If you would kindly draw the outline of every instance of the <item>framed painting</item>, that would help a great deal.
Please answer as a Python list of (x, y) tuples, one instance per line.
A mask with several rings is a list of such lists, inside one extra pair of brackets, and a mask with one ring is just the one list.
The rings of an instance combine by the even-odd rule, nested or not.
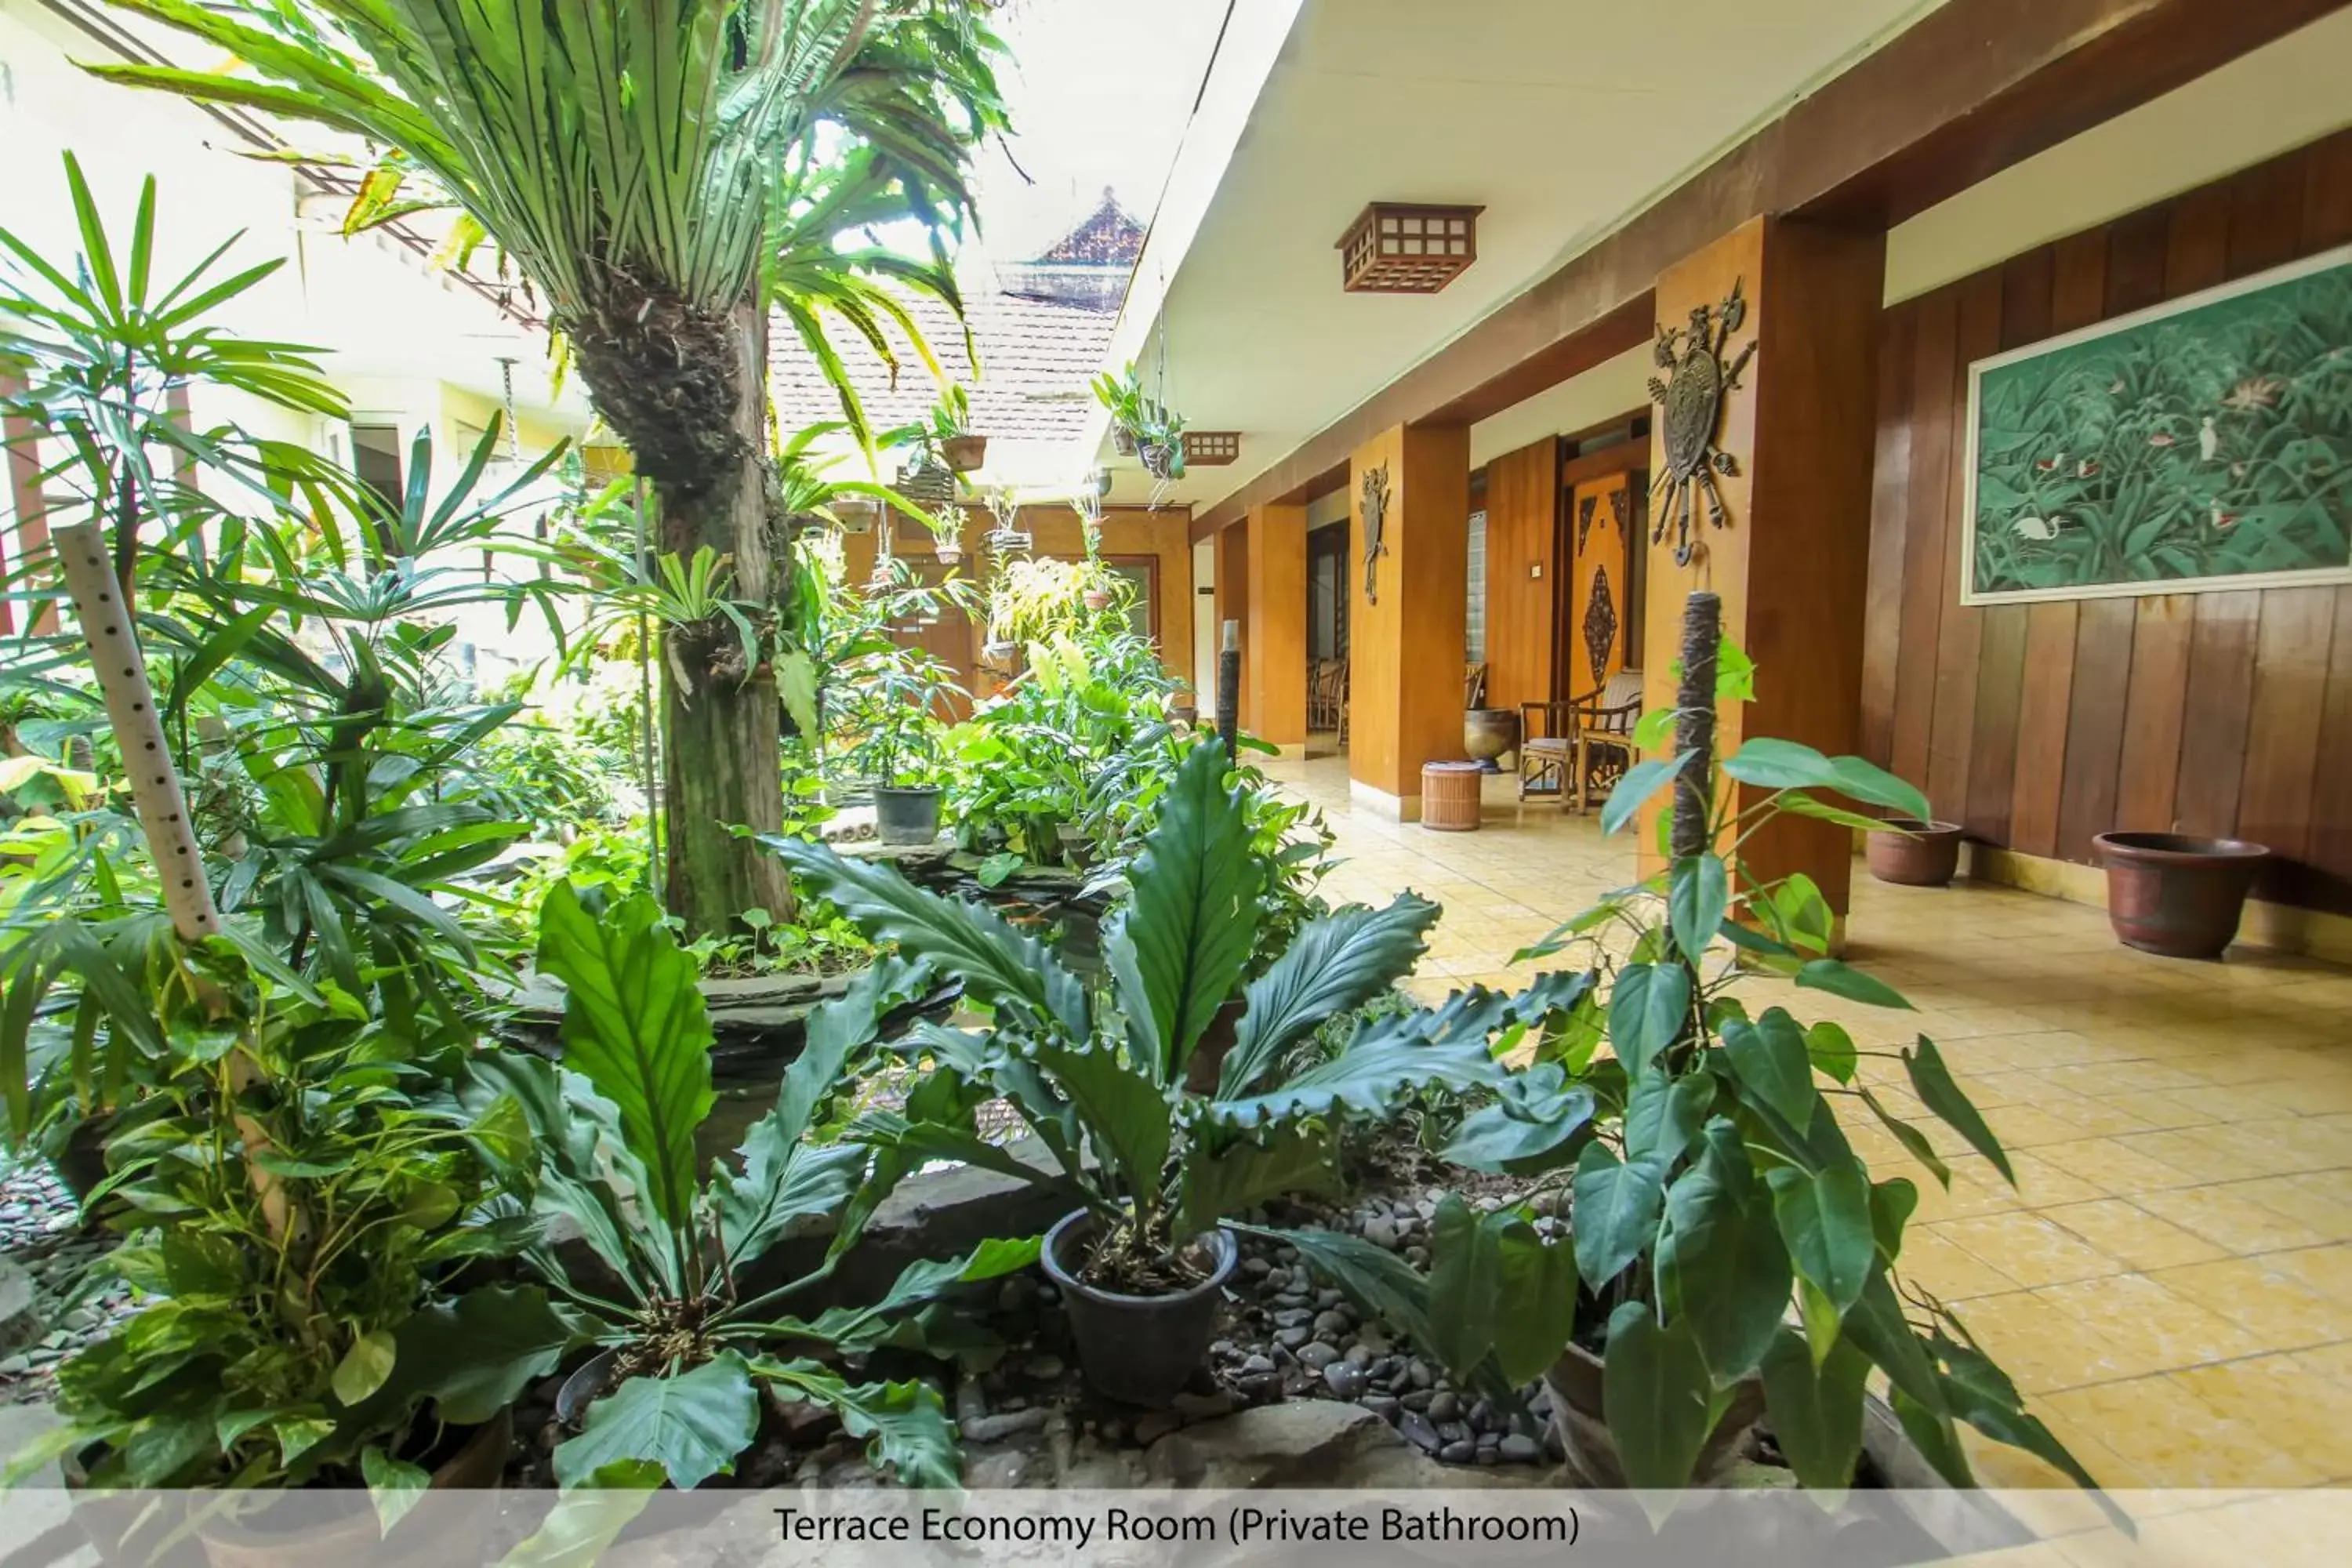
[(1960, 602), (1976, 605), (2352, 582), (2352, 248), (2348, 247), (1981, 361), (1969, 368)]

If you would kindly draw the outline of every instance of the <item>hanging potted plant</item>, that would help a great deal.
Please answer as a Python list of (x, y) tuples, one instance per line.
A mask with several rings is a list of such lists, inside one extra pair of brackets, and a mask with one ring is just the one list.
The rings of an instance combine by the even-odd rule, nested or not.
[[(1438, 909), (1409, 893), (1380, 910), (1356, 908), (1308, 922), (1255, 980), (1249, 980), (1269, 867), (1255, 853), (1243, 793), (1227, 787), (1223, 747), (1204, 738), (1185, 754), (1128, 874), (1132, 894), (1102, 933), (1102, 963), (1079, 971), (984, 909), (916, 889), (890, 868), (846, 860), (817, 841), (763, 837), (809, 887), (876, 938), (962, 985), (966, 1002), (991, 1014), (993, 1031), (959, 1035), (955, 1051), (925, 1049), (934, 1077), (909, 1092), (906, 1115), (870, 1119), (850, 1131), (921, 1160), (950, 1155), (1070, 1193), (1078, 1205), (1049, 1232), (1040, 1263), (1062, 1294), (1086, 1377), (1103, 1394), (1135, 1405), (1164, 1405), (1196, 1373), (1213, 1332), (1219, 1297), (1237, 1261), (1233, 1217), (1279, 1194), (1337, 1191), (1336, 1130), (1352, 1115), (1381, 1116), (1419, 1088), (1474, 1089), (1499, 1076), (1489, 1045), (1493, 1036), (1573, 999), (1555, 986), (1525, 1001), (1482, 991), (1457, 995), (1446, 1009), (1367, 1020), (1337, 1056), (1303, 1069), (1294, 1047), (1324, 1022), (1388, 991), (1417, 961)], [(1000, 1095), (1030, 1124), (1055, 1167), (1049, 1173), (1004, 1155), (972, 1133), (970, 1107)], [(1211, 1069), (1195, 1074), (1214, 1019), (1239, 1001), (1232, 1042)], [(1099, 990), (1080, 975), (1108, 971)]]
[(1096, 397), (1111, 414), (1115, 450), (1136, 456), (1151, 477), (1163, 482), (1184, 476), (1183, 417), (1158, 398), (1144, 393), (1136, 367), (1129, 363), (1122, 375), (1100, 373), (1093, 384)]
[(968, 391), (961, 384), (950, 383), (945, 387), (929, 415), (930, 444), (949, 470), (960, 474), (974, 472), (984, 464), (989, 437), (973, 430)]

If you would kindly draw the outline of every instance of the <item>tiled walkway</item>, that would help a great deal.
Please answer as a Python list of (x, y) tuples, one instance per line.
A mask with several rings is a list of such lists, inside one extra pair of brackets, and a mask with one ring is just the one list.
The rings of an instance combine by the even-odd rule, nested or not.
[[(1923, 890), (1876, 884), (1857, 869), (1847, 958), (1906, 993), (1919, 1013), (1880, 1012), (1759, 979), (1751, 994), (1846, 1026), (1864, 1047), (1933, 1037), (2014, 1158), (2015, 1191), (1909, 1099), (1898, 1063), (1876, 1062), (1875, 1088), (1898, 1114), (1928, 1129), (1955, 1172), (1948, 1195), (1879, 1129), (1847, 1120), (1854, 1145), (1877, 1172), (1912, 1174), (1923, 1195), (1902, 1259), (1907, 1278), (1945, 1298), (2032, 1397), (2033, 1406), (2111, 1489), (2262, 1488), (2352, 1484), (2352, 972), (2241, 947), (2221, 965), (2162, 960), (2116, 944), (2101, 911), (1986, 885)], [(1508, 778), (1491, 779), (1482, 831), (1443, 834), (1350, 811), (1344, 762), (1318, 760), (1275, 770), (1327, 813), (1347, 862), (1325, 884), (1332, 899), (1379, 901), (1407, 887), (1442, 902), (1446, 911), (1417, 984), (1433, 998), (1459, 983), (1524, 984), (1509, 956), (1633, 874), (1630, 841), (1548, 805), (1517, 807)], [(2039, 1462), (1986, 1445), (1979, 1467), (1987, 1484), (2026, 1488), (2056, 1480)]]

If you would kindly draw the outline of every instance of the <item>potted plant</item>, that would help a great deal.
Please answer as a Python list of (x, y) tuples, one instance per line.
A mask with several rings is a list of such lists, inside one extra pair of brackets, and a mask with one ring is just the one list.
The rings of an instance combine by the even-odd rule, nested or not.
[(949, 383), (929, 414), (929, 437), (946, 468), (959, 474), (974, 472), (984, 464), (989, 437), (973, 431), (968, 392), (961, 384)]
[[(1542, 1002), (1473, 992), (1440, 1013), (1416, 1012), (1367, 1025), (1332, 1059), (1298, 1071), (1293, 1048), (1324, 1021), (1384, 992), (1413, 966), (1437, 908), (1407, 893), (1381, 910), (1355, 907), (1308, 923), (1279, 955), (1249, 978), (1269, 864), (1254, 847), (1243, 793), (1229, 786), (1223, 747), (1204, 740), (1187, 751), (1128, 875), (1131, 894), (1101, 934), (1108, 984), (1092, 986), (1041, 943), (985, 910), (918, 890), (887, 867), (845, 860), (821, 843), (763, 837), (811, 888), (904, 957), (963, 984), (965, 999), (991, 1015), (987, 1032), (930, 1031), (921, 1042), (932, 1075), (908, 1100), (920, 1112), (869, 1114), (851, 1131), (912, 1160), (951, 1158), (1066, 1188), (1078, 1205), (1047, 1235), (1042, 1265), (1063, 1291), (1085, 1376), (1103, 1394), (1137, 1405), (1163, 1404), (1194, 1374), (1213, 1334), (1220, 1289), (1236, 1261), (1229, 1220), (1279, 1194), (1332, 1189), (1331, 1131), (1350, 1116), (1378, 1116), (1412, 1090), (1435, 1085), (1466, 1089), (1496, 1078), (1489, 1037)], [(971, 1109), (999, 1096), (1010, 1101), (1055, 1163), (1050, 1178), (976, 1136)], [(1231, 1040), (1213, 1065), (1195, 1062), (1219, 1015), (1238, 1000)]]
[(1967, 830), (1961, 826), (1925, 817), (1898, 816), (1883, 818), (1865, 836), (1865, 865), (1876, 879), (1897, 885), (1940, 887), (1948, 885), (1957, 873), (1960, 847)]
[(1143, 390), (1136, 366), (1130, 362), (1119, 376), (1102, 372), (1092, 384), (1097, 400), (1111, 415), (1115, 449), (1137, 456), (1155, 480), (1182, 479), (1185, 470), (1183, 445), (1184, 417)]
[[(1864, 1051), (1835, 1023), (1804, 1024), (1778, 1005), (1755, 1014), (1736, 994), (1755, 968), (1847, 1002), (1908, 1008), (1895, 990), (1828, 956), (1832, 915), (1816, 886), (1801, 875), (1759, 881), (1738, 851), (1748, 834), (1783, 812), (1866, 827), (1835, 795), (1927, 817), (1916, 790), (1870, 764), (1783, 741), (1751, 738), (1719, 761), (1712, 752), (1717, 665), (1712, 595), (1705, 599), (1676, 709), (1643, 721), (1643, 742), (1671, 752), (1633, 767), (1603, 807), (1603, 830), (1622, 829), (1659, 790), (1675, 790), (1668, 868), (1579, 914), (1523, 958), (1588, 947), (1593, 982), (1567, 1030), (1545, 1036), (1489, 1106), (1466, 1119), (1447, 1157), (1475, 1169), (1558, 1178), (1574, 1202), (1572, 1237), (1545, 1240), (1517, 1206), (1481, 1215), (1449, 1199), (1433, 1217), (1428, 1277), (1386, 1281), (1391, 1311), (1457, 1373), (1513, 1385), (1539, 1373), (1548, 1384), (1571, 1469), (1589, 1486), (1663, 1489), (1722, 1482), (1749, 1427), (1769, 1414), (1775, 1439), (1803, 1485), (1840, 1492), (1853, 1481), (1868, 1379), (1884, 1373), (1895, 1415), (1919, 1450), (1954, 1486), (1972, 1485), (1957, 1424), (2032, 1452), (2093, 1489), (2096, 1486), (1948, 1309), (1898, 1284), (1895, 1268), (1917, 1191), (1906, 1177), (1875, 1179), (1847, 1139), (1834, 1103), (1866, 1109), (1941, 1182), (1950, 1173), (1921, 1131), (1893, 1117), (1876, 1091), (1879, 1061), (1900, 1068), (1910, 1092), (2001, 1175), (2014, 1180), (2006, 1153), (1927, 1037), (1898, 1051)], [(1717, 793), (1720, 777), (1764, 793), (1745, 807)]]
[(944, 663), (922, 650), (886, 643), (863, 655), (845, 676), (850, 709), (844, 721), (857, 738), (849, 757), (853, 766), (872, 782), (878, 833), (884, 843), (927, 846), (938, 837), (940, 816), (940, 742), (944, 709), (951, 700), (965, 695)]
[(2118, 939), (2127, 945), (2164, 956), (2219, 959), (2235, 939), (2246, 900), (2269, 849), (2248, 841), (2168, 833), (2111, 832), (2094, 838), (2105, 868), (2110, 921)]
[[(866, 1146), (812, 1142), (809, 1131), (884, 1015), (916, 994), (909, 966), (884, 960), (810, 1017), (804, 1049), (786, 1071), (773, 1108), (749, 1130), (734, 1159), (698, 1179), (695, 1132), (712, 1109), (711, 1030), (692, 957), (677, 946), (653, 900), (642, 893), (598, 910), (562, 883), (542, 906), (539, 968), (565, 984), (562, 1068), (525, 1052), (497, 1053), (478, 1066), (485, 1089), (520, 1105), (542, 1156), (530, 1198), (538, 1215), (570, 1218), (601, 1269), (591, 1279), (551, 1248), (533, 1248), (527, 1259), (575, 1310), (598, 1353), (564, 1384), (558, 1414), (572, 1432), (552, 1453), (557, 1483), (570, 1489), (646, 1469), (680, 1489), (728, 1473), (758, 1435), (765, 1405), (813, 1406), (830, 1413), (907, 1485), (954, 1487), (960, 1461), (937, 1390), (919, 1380), (853, 1384), (815, 1353), (866, 1352), (883, 1344), (969, 1348), (978, 1342), (951, 1318), (919, 1314), (950, 1289), (1025, 1267), (1036, 1257), (1036, 1239), (985, 1242), (963, 1259), (911, 1264), (877, 1305), (795, 1316), (787, 1306), (826, 1277), (908, 1166), (877, 1163)], [(762, 1291), (745, 1280), (780, 1240), (838, 1216), (824, 1265)]]

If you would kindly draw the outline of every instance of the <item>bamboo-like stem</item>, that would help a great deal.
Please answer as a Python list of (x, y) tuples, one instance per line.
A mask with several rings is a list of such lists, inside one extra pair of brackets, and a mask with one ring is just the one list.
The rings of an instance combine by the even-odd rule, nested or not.
[[(97, 528), (89, 522), (60, 526), (52, 534), (53, 548), (89, 647), (98, 682), (125, 766), (136, 813), (163, 888), (165, 908), (183, 943), (191, 945), (218, 933), (222, 926), (191, 824), (183, 784), (168, 750), (152, 689), (122, 588)], [(272, 1146), (257, 1121), (241, 1110), (232, 1110), (232, 1119), (247, 1151), (247, 1169), (272, 1236), (282, 1242), (296, 1223), (279, 1179), (259, 1167), (252, 1156)], [(241, 1048), (231, 1055), (227, 1067), (231, 1089), (240, 1092), (259, 1075), (249, 1057)]]

